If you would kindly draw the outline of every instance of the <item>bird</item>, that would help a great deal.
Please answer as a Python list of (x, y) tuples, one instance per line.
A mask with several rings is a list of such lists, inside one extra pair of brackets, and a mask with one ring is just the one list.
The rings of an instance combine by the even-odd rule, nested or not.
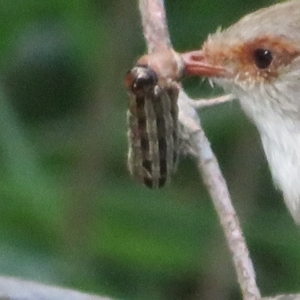
[(181, 54), (184, 62), (186, 75), (194, 75), (208, 78), (209, 81), (222, 87), (226, 93), (232, 93), (239, 101), (242, 109), (258, 129), (264, 150), (275, 185), (282, 191), (284, 200), (295, 222), (300, 224), (300, 0), (291, 0), (260, 9), (245, 16), (228, 28), (209, 35), (200, 50), (191, 51)]

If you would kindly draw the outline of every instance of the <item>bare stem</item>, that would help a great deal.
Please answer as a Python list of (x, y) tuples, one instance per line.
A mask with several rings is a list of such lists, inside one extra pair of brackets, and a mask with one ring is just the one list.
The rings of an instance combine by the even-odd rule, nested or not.
[[(114, 300), (111, 298), (83, 293), (73, 290), (67, 289), (51, 286), (47, 286), (42, 284), (29, 281), (22, 280), (17, 278), (0, 276), (0, 300), (18, 300), (22, 299), (33, 300), (39, 299), (48, 300), (55, 300), (59, 299), (70, 300)], [(300, 295), (279, 295), (273, 298), (264, 298), (261, 300), (300, 300)]]
[(10, 277), (0, 276), (0, 300), (19, 300), (21, 299), (34, 300), (38, 299), (43, 300), (56, 300), (60, 299), (69, 300), (112, 300), (112, 298), (99, 296), (83, 293), (73, 290), (51, 286), (46, 285), (16, 278)]
[[(203, 177), (205, 183), (212, 198), (215, 208), (217, 212), (229, 246), (232, 254), (235, 268), (244, 299), (247, 300), (256, 300), (261, 298), (259, 290), (256, 284), (253, 266), (245, 240), (235, 211), (231, 201), (227, 186), (219, 167), (217, 161), (203, 130), (200, 125), (200, 121), (195, 109), (191, 103), (191, 99), (181, 90), (179, 98), (179, 120), (187, 132), (189, 132), (192, 146), (191, 152), (197, 159), (199, 170)], [(171, 47), (170, 37), (168, 31), (164, 6), (162, 0), (140, 0), (140, 7), (145, 38), (148, 46), (148, 50), (150, 53)]]
[(164, 0), (153, 0), (155, 1), (147, 0), (139, 0), (139, 6), (142, 19), (143, 31), (146, 41), (148, 49), (148, 53), (152, 53), (172, 47), (168, 28), (166, 20), (166, 15), (164, 7)]
[(260, 299), (260, 293), (255, 280), (255, 273), (248, 249), (238, 219), (237, 215), (231, 201), (227, 186), (223, 176), (218, 165), (217, 160), (211, 148), (208, 140), (202, 128), (199, 128), (199, 130), (193, 134), (196, 155), (198, 162), (198, 167), (203, 177), (205, 183), (212, 198), (215, 208), (217, 212), (230, 249), (241, 290), (243, 295), (243, 299), (248, 300)]
[(219, 104), (227, 103), (227, 102), (231, 101), (236, 98), (233, 95), (229, 94), (227, 95), (225, 95), (210, 99), (203, 99), (191, 100), (191, 104), (194, 108), (199, 109), (200, 109), (212, 106)]

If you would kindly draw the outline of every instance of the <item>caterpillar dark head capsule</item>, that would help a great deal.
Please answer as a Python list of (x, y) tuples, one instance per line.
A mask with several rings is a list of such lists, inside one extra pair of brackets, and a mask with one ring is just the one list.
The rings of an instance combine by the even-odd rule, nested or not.
[(139, 95), (139, 93), (142, 97), (148, 90), (154, 89), (152, 88), (158, 83), (158, 79), (157, 75), (154, 70), (153, 70), (149, 67), (148, 66), (138, 65), (128, 72), (126, 78), (126, 84), (130, 91), (137, 95)]

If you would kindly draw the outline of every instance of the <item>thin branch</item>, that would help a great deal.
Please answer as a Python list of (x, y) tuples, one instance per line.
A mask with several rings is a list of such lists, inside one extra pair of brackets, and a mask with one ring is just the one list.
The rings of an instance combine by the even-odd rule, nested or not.
[[(62, 288), (55, 287), (15, 278), (9, 277), (0, 276), (0, 300), (37, 300), (35, 299), (43, 300), (84, 300), (113, 300), (112, 298), (93, 295), (79, 292), (74, 290)], [(264, 298), (261, 300), (300, 300), (300, 295), (280, 295), (273, 298)]]
[(170, 37), (166, 20), (166, 15), (164, 7), (164, 0), (157, 0), (153, 1), (149, 0), (139, 0), (139, 6), (142, 19), (143, 31), (146, 41), (148, 49), (148, 53), (151, 53), (163, 50), (172, 47)]
[(190, 103), (191, 99), (182, 91), (179, 98), (179, 109), (185, 113), (179, 114), (180, 121), (185, 127), (189, 131), (191, 148), (191, 154), (196, 157), (199, 170), (202, 176), (213, 202), (218, 215), (230, 249), (241, 290), (243, 295), (243, 299), (247, 300), (254, 299), (260, 299), (260, 294), (255, 279), (255, 274), (247, 246), (234, 208), (232, 204), (227, 186), (218, 164), (217, 160), (210, 146), (210, 144), (200, 124), (200, 121), (193, 106)]
[[(240, 286), (245, 300), (256, 300), (261, 298), (260, 293), (255, 280), (255, 274), (246, 243), (235, 211), (231, 201), (227, 186), (217, 162), (217, 160), (201, 127), (199, 119), (195, 110), (191, 104), (191, 101), (182, 90), (179, 97), (179, 120), (189, 134), (191, 139), (192, 151), (197, 160), (199, 170), (203, 177), (205, 183), (211, 196), (218, 215), (233, 257), (234, 264)], [(164, 8), (162, 0), (140, 0), (140, 7), (145, 38), (150, 52), (170, 47), (170, 38), (167, 29), (167, 25)]]
[(8, 277), (0, 276), (0, 300), (37, 300), (35, 299), (44, 300), (102, 300), (112, 300), (111, 298), (98, 296), (79, 292), (74, 290), (67, 289), (50, 286), (45, 285), (29, 281)]
[(193, 99), (190, 104), (196, 109), (200, 109), (216, 105), (226, 103), (235, 99), (235, 98), (233, 95), (229, 94), (227, 95), (225, 95), (210, 99), (199, 99), (195, 100)]

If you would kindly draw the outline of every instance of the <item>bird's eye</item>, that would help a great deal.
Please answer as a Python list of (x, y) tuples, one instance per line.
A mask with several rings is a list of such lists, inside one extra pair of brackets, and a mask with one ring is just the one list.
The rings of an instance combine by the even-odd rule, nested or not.
[(261, 48), (259, 48), (254, 50), (253, 56), (255, 64), (259, 69), (264, 69), (269, 67), (272, 62), (273, 58), (272, 52), (270, 50)]

